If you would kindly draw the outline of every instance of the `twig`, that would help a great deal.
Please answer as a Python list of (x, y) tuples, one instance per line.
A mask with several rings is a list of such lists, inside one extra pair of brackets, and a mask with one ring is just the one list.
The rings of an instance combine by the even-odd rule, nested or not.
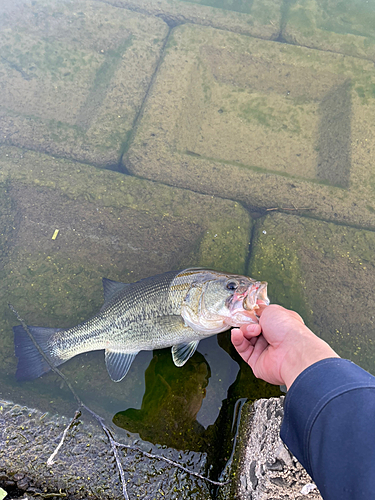
[(129, 497), (127, 492), (125, 475), (124, 472), (120, 457), (119, 456), (117, 443), (113, 438), (108, 428), (102, 423), (101, 425), (108, 438), (110, 442), (111, 446), (116, 462), (118, 470), (120, 475), (123, 491), (123, 493), (125, 500), (129, 500)]
[(68, 495), (65, 493), (61, 492), (61, 488), (59, 491), (59, 493), (53, 492), (55, 493), (38, 493), (37, 496), (41, 496), (43, 498), (63, 497), (65, 497)]
[(125, 500), (129, 500), (126, 485), (126, 481), (124, 472), (120, 457), (119, 456), (117, 447), (118, 443), (113, 439), (111, 432), (104, 422), (104, 419), (98, 415), (92, 410), (82, 402), (81, 403), (88, 413), (89, 413), (96, 419), (102, 428), (105, 434), (106, 434), (111, 446), (111, 448), (115, 458), (117, 467), (119, 472), (123, 490), (123, 493)]
[(55, 463), (54, 459), (62, 445), (63, 445), (66, 435), (68, 431), (73, 425), (76, 420), (81, 416), (81, 412), (77, 410), (73, 418), (65, 429), (63, 433), (62, 437), (58, 445), (55, 450), (48, 459), (47, 462), (47, 466), (51, 466)]
[[(85, 408), (98, 422), (108, 437), (120, 476), (125, 500), (129, 500), (123, 468), (118, 455), (118, 451), (115, 445), (113, 439), (104, 423), (104, 419), (87, 407), (76, 393), (63, 373), (55, 367), (38, 344), (31, 333), (25, 321), (21, 317), (15, 308), (11, 304), (7, 304), (20, 322), (24, 329), (43, 358), (47, 362), (51, 369), (65, 381), (79, 405), (81, 407)], [(64, 441), (66, 434), (74, 421), (76, 417), (74, 417), (65, 430), (59, 444), (53, 453), (49, 458), (46, 465), (51, 465), (51, 461), (55, 458)], [(76, 413), (77, 416), (78, 409)]]
[(293, 204), (293, 208), (285, 207), (276, 207), (268, 208), (264, 209), (268, 212), (271, 211), (285, 210), (283, 211), (293, 211), (310, 210), (314, 210), (317, 208), (313, 207), (295, 207)]
[[(190, 470), (180, 464), (160, 455), (155, 455), (144, 451), (138, 447), (132, 445), (128, 445), (115, 441), (109, 428), (105, 425), (103, 417), (99, 416), (84, 403), (76, 393), (65, 375), (57, 368), (53, 365), (51, 361), (38, 344), (31, 333), (26, 323), (21, 317), (15, 308), (8, 302), (9, 309), (13, 312), (32, 341), (38, 351), (54, 372), (64, 380), (79, 405), (92, 415), (102, 428), (108, 439), (116, 462), (122, 485), (123, 493), (125, 500), (130, 500), (128, 496), (124, 471), (118, 451), (118, 448), (124, 448), (139, 452), (148, 457), (154, 459), (162, 460), (190, 474), (206, 481), (214, 485), (221, 486), (229, 483), (231, 481), (221, 482), (217, 482)], [(63, 432), (62, 438), (54, 451), (47, 461), (48, 466), (54, 465), (54, 459), (64, 442), (67, 433), (81, 413), (78, 409), (73, 418)]]
[(174, 466), (184, 471), (201, 479), (205, 480), (214, 485), (222, 486), (229, 483), (231, 481), (220, 482), (214, 481), (208, 478), (190, 470), (179, 464), (163, 456), (153, 454), (146, 452), (140, 448), (132, 445), (128, 445), (116, 442), (115, 443), (117, 447), (132, 449), (131, 450), (140, 452), (149, 458), (162, 460), (173, 465)]

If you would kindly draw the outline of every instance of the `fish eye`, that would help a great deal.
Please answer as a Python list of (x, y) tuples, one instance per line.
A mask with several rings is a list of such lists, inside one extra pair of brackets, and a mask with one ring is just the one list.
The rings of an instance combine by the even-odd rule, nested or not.
[(231, 291), (233, 291), (237, 289), (238, 285), (239, 284), (235, 281), (230, 281), (226, 284), (226, 288)]

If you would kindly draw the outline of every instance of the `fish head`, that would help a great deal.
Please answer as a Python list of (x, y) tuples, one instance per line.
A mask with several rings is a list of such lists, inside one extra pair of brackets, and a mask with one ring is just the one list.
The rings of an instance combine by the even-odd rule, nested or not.
[(229, 326), (240, 326), (247, 323), (258, 323), (258, 317), (256, 312), (261, 304), (269, 305), (269, 300), (267, 294), (267, 283), (254, 280), (245, 276), (233, 275), (228, 275), (217, 280), (210, 282), (207, 286), (203, 296), (203, 302), (205, 310), (211, 315), (216, 315), (225, 318), (225, 323)]
[(257, 314), (257, 310), (259, 310), (260, 305), (269, 305), (270, 302), (267, 295), (267, 282), (263, 281), (262, 282), (253, 280), (248, 277), (248, 283), (241, 283), (239, 287), (235, 289), (233, 295), (226, 300), (226, 305), (230, 314), (228, 325), (237, 327), (247, 323), (258, 323), (259, 317)]
[(226, 330), (229, 326), (237, 327), (250, 323), (258, 323), (257, 311), (262, 304), (269, 305), (269, 300), (267, 294), (267, 283), (255, 280), (245, 276), (215, 272), (216, 271), (206, 271), (206, 275), (202, 270), (202, 275), (193, 286), (195, 300), (191, 301), (188, 308), (182, 314), (186, 323), (195, 330), (211, 335)]

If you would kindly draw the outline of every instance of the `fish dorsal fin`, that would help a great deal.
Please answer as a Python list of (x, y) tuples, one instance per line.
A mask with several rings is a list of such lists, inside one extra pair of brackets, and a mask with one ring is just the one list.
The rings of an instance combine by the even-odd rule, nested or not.
[(184, 365), (188, 360), (194, 354), (199, 343), (199, 339), (198, 341), (192, 341), (188, 343), (183, 343), (176, 345), (172, 346), (171, 350), (172, 352), (172, 357), (174, 362), (176, 366), (180, 367)]
[(122, 380), (126, 375), (129, 370), (132, 363), (138, 352), (132, 353), (125, 353), (116, 351), (109, 349), (105, 349), (105, 359), (107, 370), (110, 376), (113, 381), (118, 382)]
[(129, 286), (131, 284), (114, 281), (103, 277), (102, 281), (104, 294), (104, 302), (106, 303), (115, 295), (120, 291)]

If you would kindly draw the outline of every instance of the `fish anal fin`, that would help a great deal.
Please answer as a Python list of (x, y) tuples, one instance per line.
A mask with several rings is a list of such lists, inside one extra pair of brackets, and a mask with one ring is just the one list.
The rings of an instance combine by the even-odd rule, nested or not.
[(199, 343), (199, 340), (195, 341), (192, 341), (188, 343), (183, 343), (172, 346), (171, 350), (172, 352), (172, 357), (174, 362), (176, 366), (181, 367), (192, 357), (196, 350)]
[(125, 377), (129, 370), (134, 359), (139, 352), (129, 353), (125, 353), (109, 349), (105, 349), (105, 361), (107, 370), (111, 379), (116, 382), (120, 381)]
[(103, 289), (104, 295), (104, 302), (107, 303), (113, 297), (122, 290), (130, 285), (129, 283), (123, 283), (111, 280), (106, 278), (102, 278)]

